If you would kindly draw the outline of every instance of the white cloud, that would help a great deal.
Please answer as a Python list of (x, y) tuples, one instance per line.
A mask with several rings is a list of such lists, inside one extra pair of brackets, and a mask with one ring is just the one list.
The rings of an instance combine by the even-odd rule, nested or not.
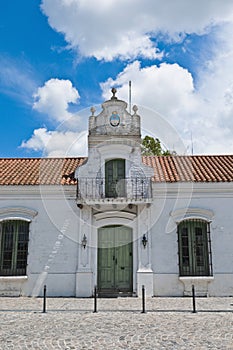
[(73, 114), (68, 111), (69, 106), (70, 102), (76, 104), (80, 98), (78, 91), (74, 88), (69, 80), (55, 79), (50, 79), (45, 83), (43, 87), (39, 87), (37, 91), (33, 96), (35, 100), (33, 107), (37, 111), (48, 114), (51, 119), (61, 122), (68, 119), (72, 117)]
[[(111, 86), (119, 86), (117, 96), (121, 99), (128, 100), (128, 82), (132, 79), (132, 104), (136, 103), (139, 107), (139, 112), (142, 118), (142, 127), (145, 134), (151, 134), (160, 138), (167, 148), (183, 152), (176, 148), (177, 144), (177, 133), (187, 152), (191, 153), (191, 135), (192, 133), (194, 148), (194, 153), (203, 153), (207, 154), (220, 153), (233, 153), (233, 141), (232, 137), (233, 133), (233, 83), (230, 78), (230, 63), (227, 63), (228, 55), (222, 63), (217, 57), (212, 70), (202, 76), (199, 88), (195, 90), (191, 74), (185, 69), (176, 64), (171, 65), (164, 63), (159, 66), (153, 66), (141, 68), (140, 63), (137, 61), (129, 65), (119, 74), (115, 80), (109, 79), (105, 82), (101, 84), (104, 98), (109, 98), (109, 90)], [(170, 130), (174, 134), (172, 139)], [(233, 58), (229, 61), (233, 63)]]
[(233, 21), (233, 4), (232, 0), (226, 0), (222, 1), (216, 0), (207, 1), (197, 0), (178, 0), (174, 1), (168, 0), (99, 0), (97, 3), (92, 0), (42, 0), (41, 8), (47, 17), (50, 25), (55, 30), (64, 34), (66, 40), (71, 47), (77, 50), (84, 56), (93, 56), (99, 59), (104, 59), (110, 61), (118, 57), (124, 59), (140, 57), (154, 58), (159, 55), (150, 38), (161, 32), (173, 40), (178, 40), (187, 33), (193, 33), (202, 34), (208, 31), (211, 25), (215, 25), (227, 21)]
[(159, 66), (154, 65), (142, 69), (138, 60), (133, 63), (128, 65), (123, 72), (119, 73), (115, 81), (110, 78), (106, 82), (101, 84), (104, 98), (109, 98), (109, 91), (111, 86), (119, 85), (122, 87), (118, 89), (118, 96), (128, 100), (128, 88), (127, 84), (131, 79), (132, 83), (132, 102), (152, 108), (155, 108), (159, 113), (167, 115), (169, 113), (170, 117), (179, 110), (190, 110), (196, 103), (195, 99), (192, 75), (185, 69), (176, 64), (169, 64), (163, 63)]
[[(118, 93), (119, 98), (128, 100), (128, 81), (132, 80), (132, 102), (141, 105), (139, 112), (142, 116), (142, 124), (144, 131), (161, 132), (161, 137), (168, 148), (172, 148), (175, 144), (163, 130), (159, 131), (159, 123), (163, 129), (166, 123), (158, 116), (157, 112), (161, 114), (173, 130), (177, 130), (190, 154), (192, 133), (195, 153), (233, 153), (233, 80), (232, 76), (233, 56), (233, 43), (231, 38), (233, 30), (233, 0), (218, 1), (184, 0), (99, 0), (97, 4), (90, 0), (43, 0), (41, 5), (44, 13), (48, 16), (49, 24), (57, 31), (63, 33), (68, 44), (82, 55), (110, 61), (116, 58), (127, 59), (133, 59), (138, 56), (151, 59), (159, 56), (154, 43), (151, 39), (160, 33), (168, 40), (181, 41), (185, 35), (195, 33), (201, 35), (214, 29), (215, 48), (209, 61), (203, 61), (202, 65), (193, 68), (196, 74), (195, 86), (190, 72), (177, 64), (169, 64), (163, 63), (159, 66), (153, 65), (142, 68), (139, 61), (129, 64), (114, 80), (110, 78), (101, 84), (104, 98), (109, 99), (109, 86), (119, 86)], [(42, 87), (38, 89), (34, 106), (36, 110), (48, 114), (53, 120), (60, 121), (83, 120), (69, 111), (69, 104), (79, 102), (79, 93), (68, 80), (51, 79)], [(71, 127), (71, 121), (68, 129), (53, 131), (42, 129), (37, 129), (31, 139), (24, 142), (21, 146), (41, 150), (45, 147), (45, 152), (49, 155), (55, 154), (55, 148), (64, 153), (59, 142), (67, 149), (66, 140), (75, 138), (77, 128)], [(52, 138), (54, 143), (50, 148), (46, 142)], [(152, 113), (148, 109), (156, 112)]]
[(34, 96), (35, 101), (32, 107), (39, 112), (48, 114), (49, 118), (59, 123), (56, 130), (49, 130), (45, 127), (35, 129), (30, 139), (22, 142), (20, 147), (42, 153), (46, 157), (86, 156), (87, 150), (87, 131), (82, 131), (85, 127), (86, 122), (87, 110), (85, 109), (75, 113), (69, 111), (69, 103), (77, 103), (80, 97), (77, 90), (69, 80), (49, 79), (43, 86), (38, 88), (37, 92)]
[(85, 131), (79, 133), (70, 131), (49, 131), (45, 128), (40, 128), (35, 130), (32, 136), (29, 140), (22, 142), (21, 147), (31, 150), (38, 151), (42, 152), (44, 157), (69, 157), (86, 156), (87, 152), (87, 132)]

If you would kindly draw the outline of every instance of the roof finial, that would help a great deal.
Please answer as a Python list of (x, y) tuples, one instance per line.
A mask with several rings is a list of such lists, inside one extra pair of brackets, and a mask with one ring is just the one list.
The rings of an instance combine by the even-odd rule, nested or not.
[(94, 116), (96, 109), (93, 107), (91, 107), (90, 110), (92, 114), (92, 116)]
[(117, 99), (118, 98), (114, 95), (116, 94), (117, 90), (116, 88), (112, 88), (111, 93), (112, 91), (113, 96), (111, 97), (112, 101), (113, 99)]
[(135, 104), (133, 107), (134, 114), (136, 115), (138, 110), (138, 108)]

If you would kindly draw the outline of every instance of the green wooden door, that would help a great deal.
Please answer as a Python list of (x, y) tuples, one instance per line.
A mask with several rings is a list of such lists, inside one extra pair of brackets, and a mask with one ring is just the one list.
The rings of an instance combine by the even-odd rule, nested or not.
[(125, 160), (123, 159), (114, 159), (105, 163), (105, 194), (107, 198), (125, 197)]
[(130, 228), (123, 226), (105, 226), (107, 227), (100, 228), (98, 234), (98, 288), (99, 292), (112, 294), (121, 292), (130, 293), (132, 292), (132, 286), (133, 274), (132, 270), (133, 266), (132, 253), (132, 231)]

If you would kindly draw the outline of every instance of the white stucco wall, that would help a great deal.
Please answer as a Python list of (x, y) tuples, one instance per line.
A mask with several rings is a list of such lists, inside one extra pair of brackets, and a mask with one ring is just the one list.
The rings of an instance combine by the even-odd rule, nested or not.
[(213, 279), (208, 282), (208, 295), (213, 296), (226, 296), (233, 295), (233, 230), (231, 210), (233, 201), (233, 187), (231, 183), (212, 183), (210, 184), (195, 184), (189, 187), (185, 183), (183, 187), (176, 184), (167, 184), (166, 188), (162, 185), (154, 185), (154, 201), (151, 207), (153, 221), (151, 230), (152, 242), (152, 268), (154, 272), (154, 295), (161, 295), (174, 296), (183, 295), (184, 289), (184, 284), (179, 279), (178, 253), (177, 232), (177, 222), (181, 221), (183, 217), (172, 217), (172, 213), (179, 209), (194, 208), (194, 214), (186, 214), (183, 218), (203, 218), (210, 222), (210, 232), (212, 253), (213, 275)]
[[(53, 296), (90, 296), (97, 279), (97, 237), (98, 227), (110, 224), (119, 224), (128, 225), (133, 228), (134, 246), (133, 266), (134, 282), (134, 293), (140, 292), (140, 283), (148, 283), (148, 288), (152, 288), (152, 294), (156, 296), (183, 296), (186, 289), (193, 283), (200, 289), (206, 288), (210, 296), (233, 296), (233, 229), (231, 212), (233, 197), (233, 187), (231, 183), (183, 185), (173, 184), (153, 184), (153, 191), (154, 198), (151, 205), (141, 205), (137, 212), (137, 219), (131, 214), (124, 218), (92, 216), (92, 209), (87, 206), (81, 210), (76, 206), (76, 186), (48, 186), (42, 189), (35, 186), (1, 187), (0, 220), (14, 217), (14, 208), (29, 209), (34, 213), (31, 218), (25, 214), (15, 214), (17, 218), (26, 218), (31, 220), (30, 231), (27, 277), (23, 278), (0, 277), (0, 295), (42, 295), (44, 283), (47, 285), (47, 294)], [(176, 227), (178, 222), (187, 217), (205, 218), (210, 224), (213, 271), (213, 278), (205, 281), (195, 280), (184, 282), (179, 277), (177, 232)], [(80, 244), (84, 232), (87, 236), (90, 247), (83, 250)], [(147, 232), (148, 244), (146, 250), (141, 245), (141, 234)], [(185, 214), (187, 206), (190, 210)]]
[[(31, 218), (29, 238), (28, 256), (27, 279), (20, 283), (9, 277), (7, 283), (11, 285), (16, 294), (37, 296), (42, 294), (44, 284), (47, 284), (47, 294), (55, 296), (75, 296), (75, 277), (77, 266), (79, 238), (78, 234), (79, 220), (79, 210), (75, 203), (75, 186), (71, 186), (68, 191), (63, 187), (48, 186), (41, 190), (38, 186), (22, 186), (14, 187), (5, 187), (1, 193), (1, 208), (4, 208), (4, 214), (0, 219), (2, 220), (15, 217), (12, 208), (23, 208), (32, 209), (38, 214)], [(0, 279), (0, 294), (7, 294), (7, 287), (4, 278)], [(17, 213), (17, 218), (24, 219), (24, 214), (18, 215)], [(7, 212), (11, 212), (11, 217)]]

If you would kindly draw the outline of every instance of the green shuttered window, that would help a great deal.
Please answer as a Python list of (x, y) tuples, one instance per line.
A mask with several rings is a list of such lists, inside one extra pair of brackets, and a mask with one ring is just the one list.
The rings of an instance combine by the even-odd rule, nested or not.
[(208, 276), (212, 275), (212, 266), (211, 247), (210, 236), (209, 223), (202, 220), (185, 220), (178, 225), (178, 234), (179, 256), (179, 260), (180, 276)]
[(29, 228), (29, 223), (25, 221), (19, 220), (8, 220), (0, 223), (0, 276), (19, 276), (26, 275), (27, 260), (28, 250)]

